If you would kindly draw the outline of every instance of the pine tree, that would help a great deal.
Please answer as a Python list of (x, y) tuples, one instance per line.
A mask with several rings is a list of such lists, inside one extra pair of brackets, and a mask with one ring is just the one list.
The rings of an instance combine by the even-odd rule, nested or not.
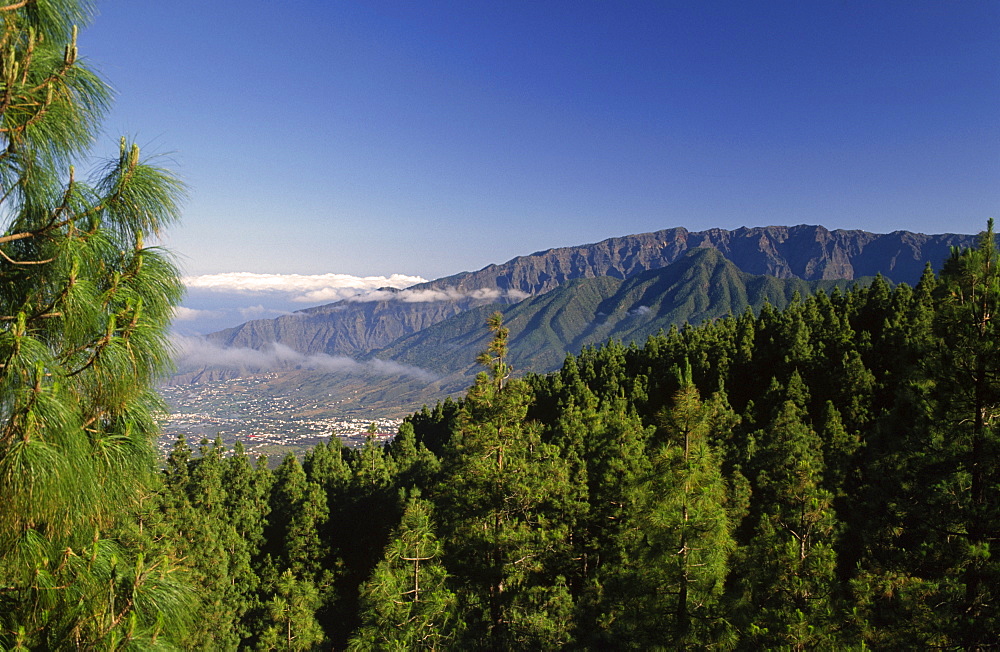
[(994, 424), (1000, 412), (1000, 330), (993, 319), (1000, 309), (1000, 257), (994, 232), (994, 221), (990, 219), (976, 249), (954, 254), (940, 275), (947, 294), (940, 311), (940, 327), (944, 337), (944, 358), (957, 375), (946, 379), (959, 381), (943, 388), (950, 402), (947, 409), (957, 411), (955, 424), (960, 433), (957, 443), (964, 449), (957, 462), (962, 474), (968, 477), (968, 489), (961, 506), (971, 559), (963, 570), (964, 595), (963, 600), (969, 630), (959, 635), (963, 645), (984, 645), (1000, 624), (997, 583), (1000, 578), (1000, 564), (990, 553), (990, 545), (1000, 541), (1000, 437)]
[(185, 647), (192, 648), (236, 649), (242, 637), (236, 630), (241, 614), (230, 601), (233, 597), (230, 590), (236, 578), (231, 576), (231, 560), (230, 552), (238, 536), (225, 511), (226, 491), (222, 484), (223, 468), (223, 445), (217, 440), (213, 446), (203, 439), (199, 448), (199, 455), (188, 461), (187, 493), (192, 515), (185, 537), (176, 542), (190, 570), (192, 581), (200, 589), (197, 593), (197, 609), (199, 616), (182, 641)]
[(859, 464), (856, 456), (861, 445), (858, 434), (850, 434), (845, 428), (838, 411), (832, 401), (827, 401), (824, 407), (817, 433), (822, 443), (824, 466), (824, 486), (835, 496), (845, 496), (849, 491), (857, 488), (857, 471)]
[(710, 442), (714, 416), (711, 403), (703, 403), (689, 375), (674, 397), (672, 408), (664, 411), (662, 418), (666, 439), (654, 455), (652, 473), (642, 482), (640, 498), (635, 510), (627, 516), (631, 531), (631, 544), (627, 552), (628, 564), (618, 570), (619, 598), (611, 604), (617, 615), (612, 627), (617, 639), (638, 647), (665, 645), (674, 650), (725, 645), (730, 635), (721, 604), (729, 557), (735, 546), (727, 508), (728, 490), (722, 476), (720, 462)]
[(249, 621), (255, 611), (260, 608), (258, 593), (260, 582), (258, 571), (259, 551), (264, 542), (264, 530), (268, 513), (269, 475), (252, 466), (241, 442), (237, 441), (232, 454), (224, 460), (222, 480), (225, 493), (223, 514), (227, 535), (223, 544), (229, 563), (229, 581), (223, 603), (230, 611), (234, 624), (234, 633), (244, 643), (252, 636), (252, 625)]
[(498, 312), (488, 324), (495, 337), (479, 360), (491, 371), (480, 373), (465, 399), (460, 417), (460, 428), (445, 464), (445, 480), (439, 489), (438, 510), (445, 531), (450, 565), (461, 588), (459, 595), (472, 639), (464, 644), (499, 648), (550, 648), (565, 644), (570, 638), (572, 603), (563, 578), (546, 573), (567, 550), (567, 530), (560, 516), (569, 494), (569, 471), (554, 445), (542, 443), (538, 427), (527, 422), (528, 386), (523, 380), (511, 380), (506, 347), (507, 331)]
[(417, 441), (413, 424), (405, 421), (400, 425), (399, 430), (388, 451), (392, 459), (398, 476), (397, 481), (402, 487), (428, 487), (433, 485), (441, 467), (440, 461), (423, 443)]
[(345, 459), (345, 450), (339, 439), (334, 438), (327, 442), (321, 442), (312, 449), (306, 452), (302, 465), (308, 479), (319, 484), (328, 497), (341, 498), (351, 481), (351, 471)]
[(157, 412), (163, 408), (152, 387), (168, 365), (167, 327), (182, 290), (177, 271), (165, 251), (144, 245), (176, 218), (180, 186), (170, 174), (141, 159), (139, 148), (122, 140), (120, 155), (89, 180), (79, 178), (70, 162), (90, 149), (108, 103), (108, 87), (77, 58), (76, 25), (86, 23), (93, 12), (90, 3), (73, 0), (33, 0), (4, 7), (0, 36), (0, 221), (0, 496), (0, 646), (56, 649), (66, 645), (112, 649), (167, 640), (183, 623), (175, 622), (186, 610), (168, 559), (126, 549), (113, 541), (115, 531), (128, 525), (152, 481)]
[(425, 445), (435, 456), (440, 457), (450, 440), (459, 406), (458, 402), (449, 397), (442, 402), (437, 403), (433, 410), (429, 410), (425, 404), (421, 410), (406, 418), (403, 422), (412, 424), (417, 441)]
[(244, 619), (248, 612), (257, 607), (258, 576), (254, 567), (254, 558), (263, 540), (263, 523), (267, 512), (266, 487), (239, 444), (233, 456), (223, 457), (226, 450), (219, 439), (211, 446), (203, 440), (196, 458), (181, 436), (168, 457), (158, 501), (163, 519), (156, 523), (155, 537), (188, 569), (191, 583), (199, 588), (194, 599), (199, 617), (185, 633), (180, 642), (187, 648), (235, 649), (252, 634)]
[(270, 514), (265, 532), (266, 547), (276, 568), (281, 572), (290, 569), (298, 577), (320, 582), (324, 574), (324, 564), (328, 551), (328, 545), (320, 535), (329, 516), (329, 510), (325, 495), (318, 484), (308, 480), (303, 468), (294, 455), (288, 454), (275, 471), (270, 498)]
[(442, 649), (453, 643), (460, 628), (456, 615), (456, 596), (446, 587), (447, 572), (442, 562), (443, 546), (436, 536), (431, 516), (432, 505), (427, 501), (421, 500), (418, 491), (409, 499), (400, 523), (386, 548), (384, 557), (362, 589), (361, 610), (362, 625), (350, 642), (349, 649), (366, 650), (384, 649), (415, 650), (423, 649), (432, 650)]
[[(937, 343), (923, 361), (927, 378), (910, 390), (918, 414), (924, 411), (928, 417), (911, 431), (916, 442), (896, 456), (899, 469), (905, 474), (899, 495), (907, 544), (884, 566), (860, 579), (869, 597), (874, 589), (906, 582), (899, 598), (883, 607), (896, 614), (907, 642), (978, 649), (993, 643), (1000, 629), (1000, 610), (997, 605), (1000, 565), (992, 551), (1000, 537), (1000, 441), (995, 420), (1000, 412), (1000, 334), (994, 322), (1000, 303), (1000, 257), (991, 219), (974, 249), (955, 250), (941, 271), (934, 326)], [(870, 604), (885, 603), (871, 598)]]
[(168, 454), (161, 484), (159, 504), (170, 522), (180, 536), (184, 537), (197, 527), (193, 524), (194, 512), (190, 497), (190, 480), (189, 466), (192, 455), (192, 451), (184, 436), (180, 435), (175, 441), (170, 453)]
[(386, 452), (385, 448), (376, 438), (374, 433), (369, 432), (362, 447), (353, 458), (352, 468), (355, 476), (355, 483), (369, 491), (376, 491), (389, 487), (396, 472), (394, 461)]
[(297, 577), (293, 570), (289, 569), (282, 573), (275, 584), (274, 590), (264, 606), (264, 617), (261, 623), (262, 633), (254, 649), (263, 651), (280, 650), (291, 652), (315, 649), (323, 640), (323, 632), (316, 619), (315, 614), (321, 603), (319, 592), (311, 580)]
[(256, 573), (260, 582), (260, 607), (248, 628), (255, 633), (258, 649), (307, 649), (315, 642), (312, 631), (314, 624), (319, 630), (319, 641), (327, 635), (319, 625), (318, 614), (329, 607), (335, 599), (333, 566), (330, 553), (330, 543), (323, 533), (327, 531), (329, 508), (326, 496), (319, 484), (309, 479), (297, 458), (289, 452), (272, 474), (268, 499), (268, 518), (263, 530), (263, 543), (258, 553)]
[(768, 429), (762, 434), (752, 515), (758, 524), (743, 554), (742, 581), (748, 594), (743, 631), (743, 644), (752, 648), (787, 647), (793, 649), (834, 648), (839, 643), (836, 622), (836, 541), (838, 525), (832, 507), (833, 495), (823, 487), (823, 461), (820, 439), (806, 421), (803, 392), (801, 388), (789, 391), (788, 398), (777, 411)]

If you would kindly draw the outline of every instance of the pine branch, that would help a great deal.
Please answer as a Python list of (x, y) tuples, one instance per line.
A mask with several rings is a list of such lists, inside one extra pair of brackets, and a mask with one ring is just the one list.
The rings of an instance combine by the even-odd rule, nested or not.
[(9, 263), (15, 265), (38, 265), (47, 264), (52, 262), (56, 260), (56, 258), (50, 258), (45, 260), (33, 261), (17, 261), (13, 259), (8, 255), (0, 248), (0, 256), (4, 259)]

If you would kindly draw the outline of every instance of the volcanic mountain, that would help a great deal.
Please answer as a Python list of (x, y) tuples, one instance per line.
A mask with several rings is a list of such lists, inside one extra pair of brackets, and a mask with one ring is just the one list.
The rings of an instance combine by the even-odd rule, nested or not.
[(679, 227), (649, 233), (612, 238), (593, 244), (550, 249), (464, 273), (449, 276), (401, 290), (386, 289), (272, 319), (252, 321), (208, 336), (209, 342), (226, 347), (260, 349), (277, 343), (304, 354), (320, 353), (337, 356), (362, 357), (390, 346), (393, 342), (472, 309), (489, 305), (508, 306), (546, 293), (577, 279), (603, 278), (624, 280), (671, 265), (693, 248), (713, 248), (744, 273), (781, 279), (822, 280), (853, 280), (879, 274), (894, 282), (916, 283), (926, 264), (938, 269), (953, 246), (972, 246), (974, 236), (950, 234), (929, 235), (900, 231), (881, 235), (858, 230), (828, 230), (821, 226), (800, 225), (708, 230), (695, 233)]

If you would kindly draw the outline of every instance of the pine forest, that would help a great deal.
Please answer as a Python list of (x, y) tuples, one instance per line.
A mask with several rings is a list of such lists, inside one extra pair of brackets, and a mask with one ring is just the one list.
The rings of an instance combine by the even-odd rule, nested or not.
[(523, 374), (509, 364), (507, 329), (499, 312), (482, 326), (492, 337), (479, 359), (482, 371), (463, 397), (425, 407), (406, 418), (392, 442), (349, 449), (335, 439), (277, 463), (210, 441), (177, 441), (164, 461), (155, 455), (156, 417), (164, 408), (154, 389), (169, 367), (167, 328), (183, 287), (170, 253), (147, 243), (175, 219), (183, 187), (125, 139), (117, 156), (86, 179), (71, 164), (89, 148), (108, 103), (107, 86), (77, 59), (74, 25), (87, 23), (87, 8), (72, 0), (36, 0), (2, 7), (0, 113), (5, 144), (0, 157), (4, 225), (0, 245), (0, 650), (528, 650), (995, 649), (1000, 638), (1000, 562), (991, 556), (1000, 534), (1000, 334), (992, 317), (1000, 308), (1000, 258), (991, 220), (973, 248), (959, 249), (912, 287), (883, 280), (797, 297), (782, 311), (769, 306), (659, 333), (639, 345), (612, 340), (567, 357), (557, 373)]

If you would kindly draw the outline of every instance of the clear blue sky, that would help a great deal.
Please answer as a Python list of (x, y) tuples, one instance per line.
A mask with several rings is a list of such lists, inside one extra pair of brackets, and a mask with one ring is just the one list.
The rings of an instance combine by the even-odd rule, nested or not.
[(162, 152), (191, 188), (183, 222), (167, 239), (191, 274), (230, 272), (379, 275), (396, 273), (436, 278), (542, 249), (677, 226), (692, 229), (804, 223), (876, 231), (977, 232), (1000, 208), (1000, 2), (972, 0), (807, 0), (643, 2), (494, 2), (274, 0), (102, 0), (96, 21), (80, 35), (80, 51), (114, 86), (119, 96), (106, 124), (108, 143), (130, 134), (149, 152)]

